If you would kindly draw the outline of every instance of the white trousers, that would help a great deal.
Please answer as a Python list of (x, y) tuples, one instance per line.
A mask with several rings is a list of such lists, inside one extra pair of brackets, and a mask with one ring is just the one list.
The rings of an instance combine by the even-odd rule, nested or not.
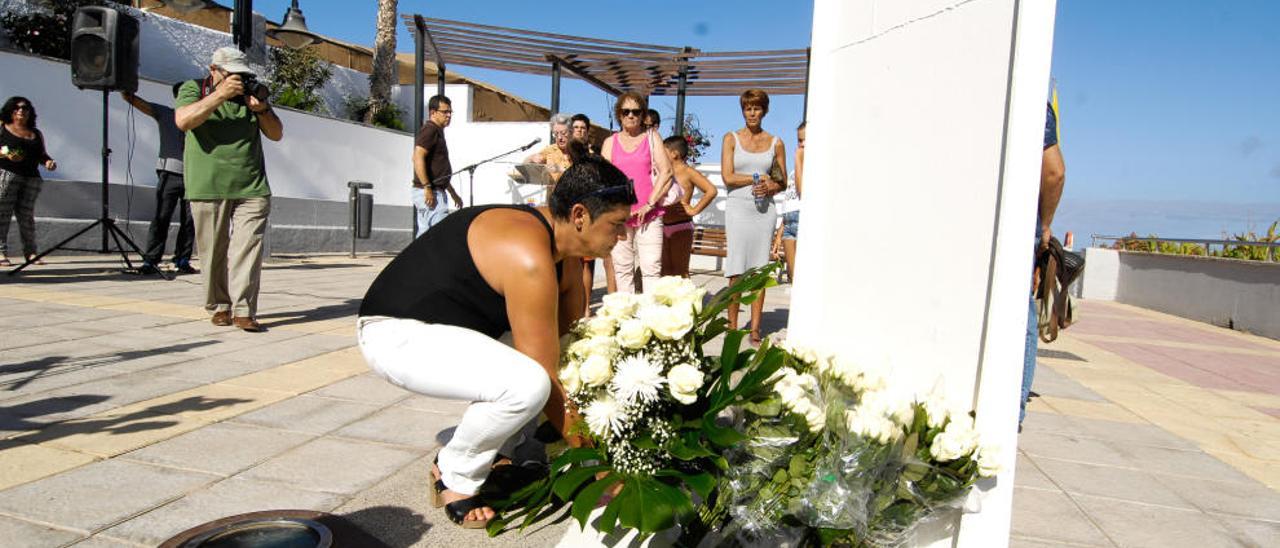
[(663, 221), (661, 215), (635, 228), (628, 226), (626, 239), (617, 243), (611, 253), (618, 292), (635, 293), (634, 271), (638, 267), (641, 273), (643, 289), (652, 288), (657, 279), (661, 276), (663, 239)]
[(429, 324), (414, 320), (375, 316), (358, 318), (357, 333), (360, 348), (371, 369), (390, 382), (409, 391), (436, 398), (471, 401), (451, 439), (439, 453), (439, 465), (445, 485), (453, 491), (468, 495), (475, 494), (487, 477), (496, 455), (506, 444), (507, 455), (511, 455), (518, 431), (541, 412), (550, 392), (550, 379), (544, 369), (534, 360), (511, 347), (476, 331), (449, 325)]

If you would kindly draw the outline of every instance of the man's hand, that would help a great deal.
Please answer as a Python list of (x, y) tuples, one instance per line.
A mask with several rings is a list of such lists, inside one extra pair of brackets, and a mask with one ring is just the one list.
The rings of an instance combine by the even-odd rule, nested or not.
[(236, 97), (244, 95), (244, 86), (241, 77), (236, 74), (231, 74), (222, 80), (217, 86), (215, 92), (223, 101), (231, 100)]
[(264, 101), (260, 101), (254, 96), (250, 95), (246, 96), (248, 109), (255, 113), (262, 113), (269, 110), (270, 106), (268, 102)]
[(424, 188), (424, 199), (427, 209), (436, 209), (436, 198), (433, 189), (429, 187)]
[(56, 162), (52, 159), (50, 159), (45, 161), (44, 165), (47, 171), (55, 171), (57, 167)]
[(454, 190), (450, 187), (449, 192), (454, 203), (454, 207), (460, 209), (463, 207), (461, 198), (459, 194)]
[(1043, 251), (1048, 249), (1050, 240), (1053, 235), (1050, 227), (1046, 225), (1040, 226), (1040, 235), (1039, 250)]

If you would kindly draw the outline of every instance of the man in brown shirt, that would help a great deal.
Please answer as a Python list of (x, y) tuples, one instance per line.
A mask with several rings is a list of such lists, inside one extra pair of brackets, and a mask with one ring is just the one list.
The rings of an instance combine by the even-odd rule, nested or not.
[(439, 223), (449, 212), (447, 199), (451, 197), (456, 208), (460, 208), (462, 204), (460, 196), (452, 186), (449, 176), (452, 172), (444, 130), (451, 122), (453, 111), (450, 100), (441, 94), (430, 98), (428, 104), (429, 118), (417, 134), (413, 156), (414, 174), (412, 197), (417, 217), (416, 237), (422, 235), (432, 226)]

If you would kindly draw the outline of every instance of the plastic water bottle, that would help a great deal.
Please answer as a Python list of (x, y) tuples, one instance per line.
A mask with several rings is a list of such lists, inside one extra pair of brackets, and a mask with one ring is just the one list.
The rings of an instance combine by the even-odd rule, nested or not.
[[(758, 210), (764, 212), (768, 206), (769, 198), (764, 196), (755, 196), (755, 203)], [(761, 183), (761, 178), (759, 173), (752, 173), (753, 185), (753, 191), (759, 188)]]

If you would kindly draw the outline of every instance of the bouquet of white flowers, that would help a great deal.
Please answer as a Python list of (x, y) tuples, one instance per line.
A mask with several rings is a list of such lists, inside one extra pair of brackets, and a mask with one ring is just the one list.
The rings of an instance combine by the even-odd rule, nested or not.
[[(763, 288), (773, 285), (773, 265), (744, 275), (738, 283), (713, 297), (704, 307), (705, 291), (684, 278), (662, 277), (642, 295), (607, 294), (597, 316), (577, 322), (564, 343), (559, 377), (572, 403), (581, 411), (592, 446), (569, 449), (552, 461), (548, 477), (492, 504), (502, 515), (490, 523), (490, 534), (496, 534), (521, 517), (522, 527), (554, 514), (566, 505), (582, 525), (607, 491), (622, 486), (608, 503), (595, 527), (607, 532), (619, 525), (647, 535), (676, 525), (687, 526), (697, 519), (695, 504), (707, 500), (727, 465), (720, 453), (744, 438), (737, 430), (717, 423), (718, 417), (728, 406), (752, 400), (767, 389), (783, 358), (782, 350), (765, 345), (758, 350), (738, 350), (746, 332), (728, 329), (726, 320), (718, 317), (734, 297), (750, 304)], [(703, 355), (703, 344), (724, 333), (725, 347), (719, 358)]]
[(823, 545), (896, 546), (909, 539), (915, 524), (939, 509), (958, 502), (979, 477), (995, 476), (999, 469), (996, 448), (980, 448), (971, 413), (952, 411), (937, 391), (922, 401), (893, 387), (884, 371), (859, 367), (845, 359), (786, 344), (784, 365), (775, 376), (774, 389), (741, 406), (741, 427), (748, 439), (727, 454), (731, 467), (716, 490), (716, 504), (703, 510), (701, 520), (721, 538), (724, 545), (807, 539)]

